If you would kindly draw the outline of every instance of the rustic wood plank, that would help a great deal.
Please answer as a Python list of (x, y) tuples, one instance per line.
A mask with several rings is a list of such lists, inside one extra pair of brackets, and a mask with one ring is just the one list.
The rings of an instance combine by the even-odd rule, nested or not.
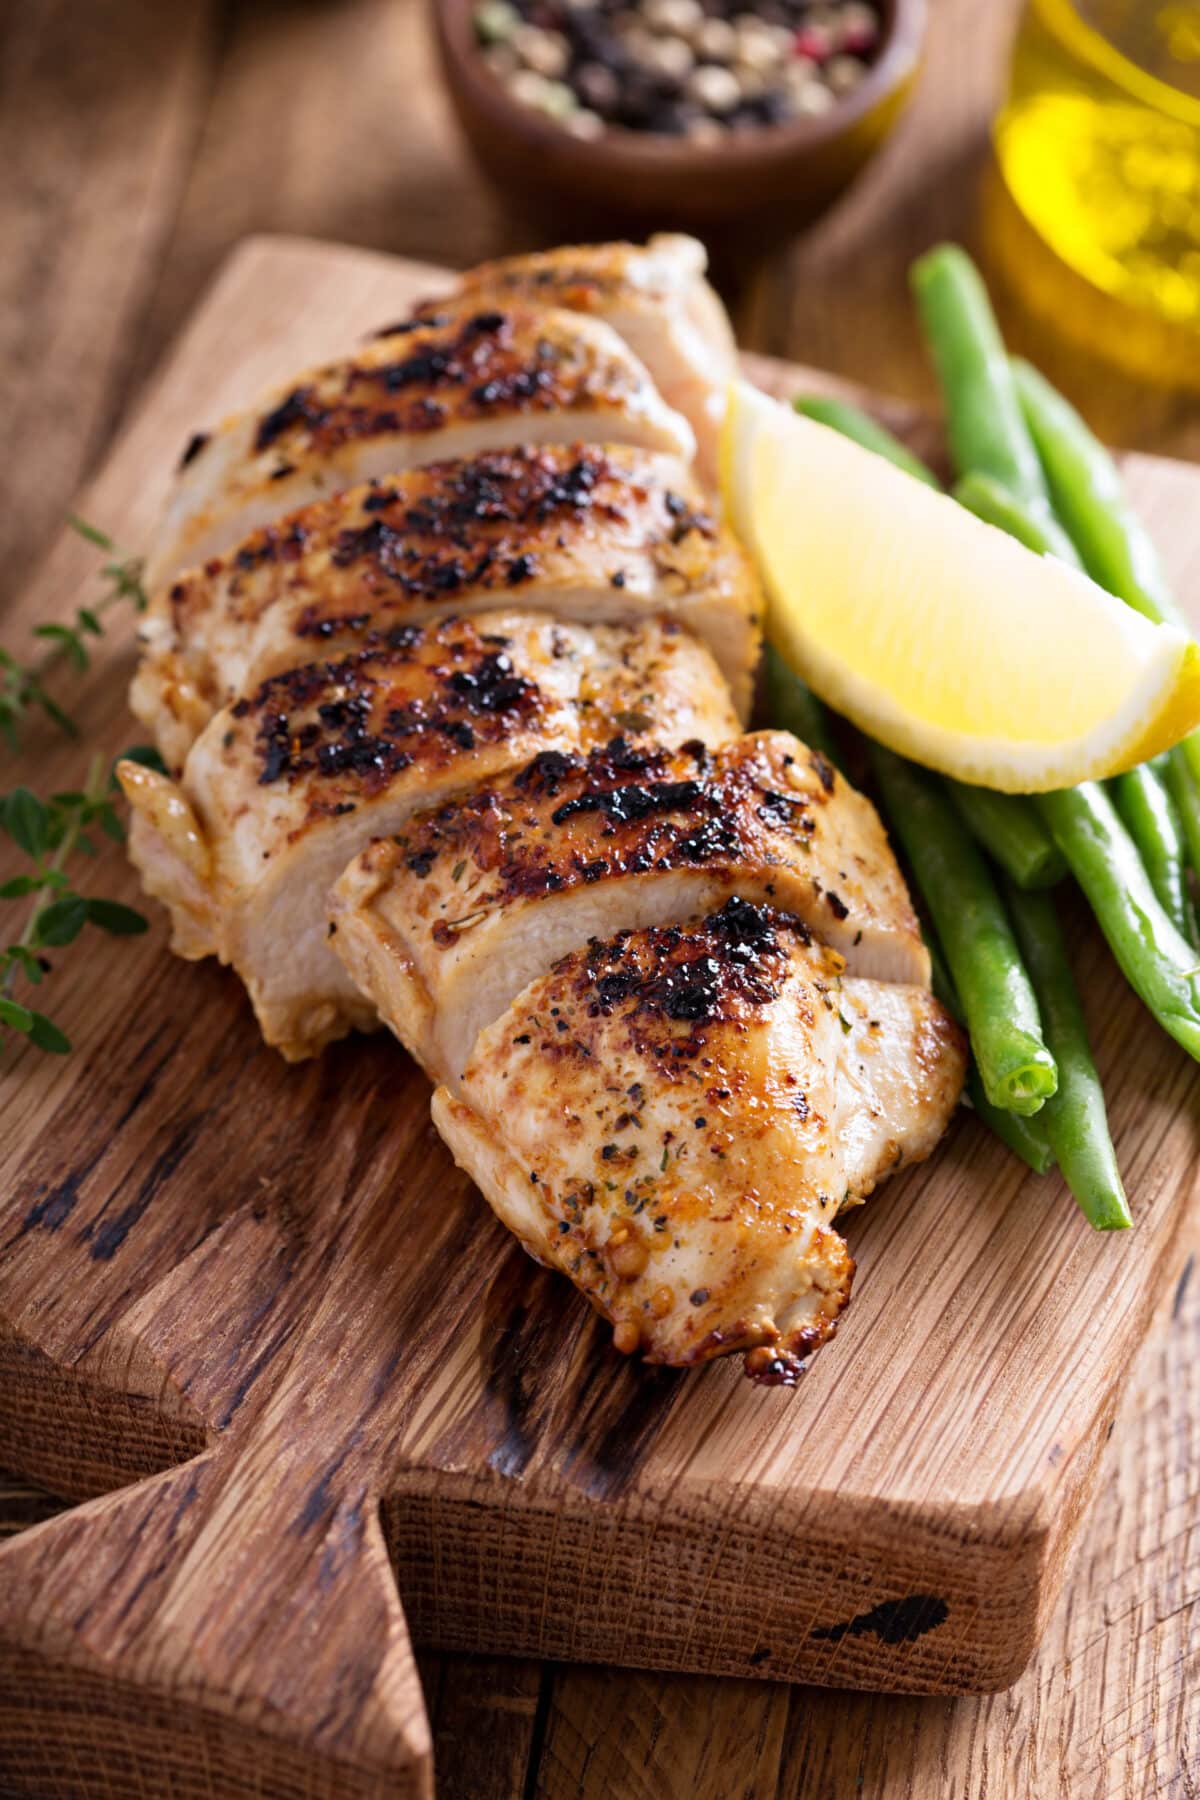
[[(274, 1444), (230, 1481), (218, 1454), (63, 1515), (23, 1535), (7, 1549), (4, 1605), (24, 1609), (23, 1642), (0, 1645), (0, 1771), (6, 1787), (87, 1796), (127, 1791), (214, 1795), (305, 1793), (327, 1800), (375, 1800), (384, 1794), (431, 1800), (429, 1747), (420, 1690), (376, 1521), (349, 1510), (326, 1517), (295, 1512), (306, 1490), (272, 1482), (280, 1447)], [(229, 1511), (237, 1514), (250, 1559), (238, 1569), (209, 1548)], [(291, 1642), (298, 1654), (281, 1659), (280, 1644)]]
[(552, 1676), (551, 1667), (526, 1659), (471, 1657), (426, 1652), (417, 1657), (433, 1738), (438, 1800), (480, 1800), (493, 1796), (516, 1800), (525, 1793), (529, 1769), (538, 1762), (544, 1709)]
[(48, 1518), (55, 1516), (62, 1508), (62, 1502), (41, 1487), (33, 1484), (14, 1474), (0, 1470), (0, 1537), (11, 1537)]
[(736, 1796), (812, 1800), (858, 1792), (903, 1800), (983, 1795), (991, 1800), (1049, 1800), (1049, 1796), (1189, 1796), (1200, 1770), (1200, 1534), (1200, 1218), (1193, 1216), (1152, 1338), (1122, 1401), (1095, 1508), (1065, 1592), (1032, 1667), (1004, 1694), (956, 1700), (863, 1694), (568, 1668), (555, 1671), (544, 1747), (534, 1789), (545, 1800), (618, 1794), (634, 1800), (716, 1800)]
[(158, 268), (205, 99), (215, 0), (179, 0), (167, 8), (151, 0), (110, 0), (81, 7), (70, 0), (40, 0), (39, 5), (7, 8), (0, 33), (0, 163), (6, 172), (0, 214), (5, 248), (0, 271), (0, 462), (5, 472), (5, 503), (0, 516), (0, 591), (11, 595), (61, 519), (63, 507), (104, 446), (125, 396), (141, 314)]
[(541, 1800), (610, 1794), (633, 1800), (691, 1800), (694, 1795), (729, 1800), (764, 1800), (780, 1791), (789, 1691), (780, 1685), (642, 1675), (623, 1677), (610, 1670), (590, 1668), (556, 1672), (546, 1737), (536, 1773), (535, 1790)]
[[(1186, 1795), (1200, 1754), (1197, 1649), (1200, 1639), (1200, 1290), (1200, 1221), (1192, 1218), (1177, 1280), (1123, 1400), (1099, 1495), (1065, 1594), (1033, 1667), (1009, 1693), (980, 1700), (877, 1696), (585, 1668), (553, 1670), (545, 1740), (528, 1790), (546, 1799), (654, 1796), (654, 1800), (728, 1800), (740, 1793), (808, 1800), (852, 1790), (918, 1800), (932, 1794), (1039, 1800), (1040, 1795)], [(434, 1732), (440, 1793), (453, 1800), (508, 1800), (523, 1787), (507, 1754), (495, 1759), (479, 1714), (499, 1670), (510, 1670), (524, 1704), (499, 1721), (507, 1747), (517, 1726), (530, 1740), (529, 1700), (537, 1694), (533, 1665), (425, 1653), (419, 1660)], [(54, 1505), (13, 1476), (0, 1488), (0, 1519), (9, 1527)]]
[[(391, 1379), (406, 1333), (405, 1274), (413, 1219), (395, 1203), (395, 1168), (419, 1166), (430, 1130), (423, 1107), (385, 1108), (361, 1058), (333, 1077), (341, 1098), (335, 1119), (318, 1102), (305, 1110), (323, 1121), (306, 1153), (319, 1169), (324, 1204), (339, 1225), (305, 1230), (282, 1195), (257, 1202), (278, 1232), (295, 1236), (290, 1261), (256, 1261), (255, 1292), (225, 1293), (237, 1261), (187, 1258), (166, 1312), (192, 1314), (197, 1343), (221, 1337), (232, 1314), (234, 1358), (219, 1356), (226, 1423), (205, 1417), (215, 1447), (167, 1473), (58, 1517), (7, 1547), (0, 1598), (0, 1771), (35, 1781), (60, 1770), (67, 1750), (96, 1758), (96, 1774), (69, 1790), (92, 1794), (126, 1755), (168, 1790), (186, 1757), (240, 1757), (241, 1771), (213, 1780), (215, 1793), (292, 1792), (302, 1773), (306, 1791), (331, 1796), (430, 1793), (430, 1747), (420, 1688), (373, 1497), (402, 1396)], [(156, 1345), (142, 1341), (118, 1277), (100, 1368), (116, 1363), (136, 1386), (131, 1348), (152, 1371)], [(456, 1207), (423, 1219), (429, 1253), (448, 1260), (458, 1254)], [(85, 1191), (71, 1225), (93, 1246), (112, 1213)], [(346, 1359), (348, 1322), (357, 1311), (362, 1329)], [(164, 1358), (158, 1382), (166, 1390), (175, 1371)], [(27, 1750), (29, 1739), (47, 1745), (41, 1762)], [(31, 1669), (39, 1673), (34, 1700), (27, 1691)], [(373, 1299), (361, 1278), (374, 1269)]]
[[(864, 1791), (916, 1797), (938, 1779), (943, 1793), (996, 1795), (998, 1800), (1023, 1800), (1030, 1795), (1185, 1795), (1194, 1792), (1200, 1757), (1197, 1663), (1200, 1628), (1200, 1448), (1197, 1406), (1197, 1352), (1200, 1347), (1200, 1302), (1183, 1260), (1167, 1318), (1138, 1367), (1122, 1406), (1090, 1531), (1033, 1670), (1007, 1694), (951, 1702), (843, 1696), (839, 1705), (812, 1690), (797, 1690), (792, 1697), (782, 1791), (787, 1800), (808, 1800), (851, 1772)], [(1189, 1239), (1192, 1256), (1200, 1240), (1194, 1219)]]

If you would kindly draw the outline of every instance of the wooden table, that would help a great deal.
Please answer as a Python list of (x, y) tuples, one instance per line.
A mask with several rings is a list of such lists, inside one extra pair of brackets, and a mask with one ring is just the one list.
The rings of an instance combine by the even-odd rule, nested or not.
[[(419, 0), (44, 0), (23, 8), (13, 0), (0, 16), (0, 466), (5, 470), (0, 542), (5, 594), (19, 586), (161, 350), (228, 247), (246, 232), (269, 229), (335, 237), (459, 265), (534, 241), (520, 221), (506, 217), (467, 163), (435, 86)], [(1009, 1693), (980, 1700), (909, 1699), (440, 1655), (422, 1657), (442, 1794), (482, 1800), (518, 1795), (839, 1800), (850, 1795), (976, 1800), (1200, 1794), (1200, 1278), (1187, 1260), (1133, 1375), (1112, 1447), (1110, 1472), (1067, 1593), (1035, 1664)], [(801, 244), (749, 275), (737, 307), (741, 340), (922, 399), (931, 386), (902, 291), (914, 252), (944, 234), (975, 242), (978, 184), (1014, 6), (1010, 0), (934, 0), (930, 55), (916, 102), (887, 151), (844, 204)], [(1200, 458), (1200, 405), (1148, 394), (1093, 366), (1006, 305), (1005, 325), (1118, 442)], [(19, 1530), (55, 1508), (14, 1478), (0, 1486), (0, 1529)]]

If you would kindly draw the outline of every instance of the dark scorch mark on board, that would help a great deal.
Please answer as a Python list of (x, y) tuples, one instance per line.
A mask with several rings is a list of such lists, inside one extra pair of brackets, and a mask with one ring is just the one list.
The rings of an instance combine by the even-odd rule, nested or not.
[(857, 1637), (873, 1634), (886, 1644), (897, 1645), (915, 1640), (944, 1623), (949, 1614), (948, 1605), (941, 1597), (914, 1593), (899, 1600), (888, 1600), (848, 1621), (813, 1629), (809, 1636), (815, 1640), (839, 1641), (846, 1636)]

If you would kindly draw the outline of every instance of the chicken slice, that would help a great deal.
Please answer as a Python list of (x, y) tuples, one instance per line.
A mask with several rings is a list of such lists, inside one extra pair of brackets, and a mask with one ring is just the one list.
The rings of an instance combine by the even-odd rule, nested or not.
[[(624, 243), (569, 247), (487, 263), (462, 275), (452, 298), (454, 307), (526, 304), (551, 306), (598, 317), (613, 327), (646, 366), (664, 399), (688, 419), (697, 437), (699, 472), (714, 487), (717, 479), (717, 441), (728, 385), (736, 373), (736, 345), (726, 310), (705, 277), (708, 256), (701, 242), (683, 235), (658, 234), (644, 246)], [(446, 301), (433, 301), (423, 311), (435, 314), (446, 307)]]
[(259, 530), (231, 553), (192, 570), (156, 593), (139, 629), (144, 654), (130, 694), (133, 711), (154, 733), (167, 762), (177, 768), (212, 713), (255, 683), (321, 650), (349, 652), (369, 633), (411, 620), (521, 606), (588, 624), (672, 613), (708, 643), (729, 680), (743, 718), (750, 705), (763, 601), (751, 561), (729, 531), (713, 521), (691, 476), (673, 458), (617, 446), (528, 447), (425, 468), (324, 499)]
[(130, 849), (147, 889), (171, 908), (175, 948), (188, 958), (212, 954), (235, 967), (248, 987), (265, 1038), (291, 1059), (310, 1054), (353, 1027), (373, 1024), (376, 1014), (329, 948), (325, 900), (334, 880), (372, 835), (400, 832), (412, 813), (521, 765), (550, 746), (571, 753), (639, 720), (634, 708), (653, 706), (655, 722), (686, 737), (700, 731), (717, 739), (736, 728), (718, 672), (704, 647), (667, 623), (638, 628), (562, 626), (543, 615), (491, 613), (484, 618), (397, 627), (381, 641), (339, 661), (311, 663), (271, 677), (252, 695), (217, 713), (192, 748), (179, 784), (125, 762), (119, 772), (134, 813)]
[(262, 525), (319, 497), (370, 477), (520, 443), (616, 442), (691, 460), (695, 438), (686, 420), (665, 405), (640, 361), (605, 322), (565, 312), (516, 307), (450, 316), (448, 323), (420, 322), (396, 329), (352, 355), (302, 374), (208, 434), (196, 434), (187, 447), (146, 575), (153, 588), (179, 569), (221, 553)]
[(768, 732), (735, 739), (712, 752), (698, 741), (674, 751), (617, 741), (585, 757), (543, 753), (529, 766), (444, 807), (422, 813), (391, 839), (371, 845), (340, 879), (331, 898), (337, 949), (358, 987), (373, 998), (382, 1017), (435, 1078), (455, 1087), (479, 1034), (554, 960), (597, 935), (676, 922), (712, 910), (733, 894), (783, 907), (844, 956), (855, 974), (928, 986), (929, 962), (903, 881), (873, 806), (816, 753), (785, 732)]
[(456, 1097), (444, 1086), (434, 1096), (433, 1117), (443, 1138), (499, 1216), (537, 1259), (566, 1274), (614, 1327), (615, 1346), (658, 1362), (685, 1366), (744, 1349), (748, 1374), (767, 1382), (793, 1381), (804, 1357), (830, 1337), (849, 1294), (853, 1263), (832, 1222), (840, 1207), (865, 1196), (887, 1173), (930, 1154), (956, 1105), (965, 1069), (962, 1036), (927, 989), (843, 980), (841, 959), (788, 916), (734, 898), (718, 913), (690, 926), (623, 932), (609, 942), (592, 941), (531, 985), (481, 1037)]
[[(579, 721), (578, 750), (586, 754), (610, 742), (616, 732), (628, 740), (676, 746), (699, 741), (712, 750), (739, 734), (739, 722), (727, 686), (708, 647), (674, 619), (658, 617), (636, 624), (565, 627), (560, 635), (575, 663), (578, 675), (576, 705)], [(489, 616), (478, 622), (486, 630)]]

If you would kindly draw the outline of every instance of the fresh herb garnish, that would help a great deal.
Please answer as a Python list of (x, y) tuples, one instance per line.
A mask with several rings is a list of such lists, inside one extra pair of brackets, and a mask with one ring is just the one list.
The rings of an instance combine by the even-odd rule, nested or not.
[(140, 613), (148, 602), (142, 582), (143, 560), (119, 550), (108, 535), (75, 515), (68, 515), (68, 523), (81, 537), (106, 552), (109, 558), (101, 571), (108, 587), (91, 607), (79, 606), (72, 623), (50, 622), (33, 627), (33, 637), (43, 641), (45, 649), (26, 663), (0, 646), (0, 729), (12, 750), (19, 747), (19, 728), (30, 709), (39, 709), (68, 736), (79, 736), (74, 720), (46, 690), (46, 678), (63, 663), (80, 674), (91, 666), (87, 640), (103, 636), (102, 616), (121, 601), (127, 601)]
[[(143, 914), (116, 900), (78, 892), (67, 867), (73, 857), (97, 855), (94, 832), (123, 843), (126, 831), (114, 802), (119, 787), (104, 755), (94, 755), (81, 789), (58, 792), (44, 800), (23, 784), (0, 796), (0, 828), (28, 860), (28, 867), (0, 884), (0, 901), (25, 903), (24, 920), (13, 940), (0, 948), (0, 1051), (9, 1032), (24, 1037), (43, 1051), (64, 1055), (71, 1047), (65, 1032), (44, 1013), (29, 1004), (26, 989), (38, 988), (52, 971), (47, 951), (65, 948), (90, 924), (116, 937), (140, 934), (148, 928)], [(0, 729), (12, 750), (19, 748), (19, 728), (29, 711), (37, 707), (69, 736), (79, 736), (75, 721), (46, 691), (45, 678), (60, 664), (82, 674), (91, 664), (86, 640), (103, 636), (102, 615), (123, 599), (140, 612), (146, 605), (141, 559), (119, 552), (106, 533), (70, 514), (72, 529), (109, 555), (102, 572), (109, 586), (92, 607), (79, 607), (72, 624), (49, 623), (33, 628), (47, 648), (27, 664), (0, 646)], [(156, 749), (136, 745), (123, 755), (165, 773)]]
[[(0, 951), (0, 1045), (6, 1031), (24, 1035), (40, 1049), (63, 1054), (71, 1048), (68, 1038), (52, 1020), (16, 996), (19, 982), (37, 988), (52, 969), (45, 951), (68, 946), (89, 923), (114, 936), (138, 935), (148, 928), (143, 914), (115, 900), (78, 892), (66, 869), (74, 855), (94, 856), (98, 849), (87, 828), (94, 827), (116, 842), (124, 841), (124, 827), (112, 801), (118, 785), (103, 756), (93, 757), (83, 790), (56, 794), (44, 802), (26, 787), (18, 787), (0, 799), (0, 826), (30, 861), (31, 867), (0, 885), (0, 900), (28, 901), (24, 924), (16, 938)], [(127, 758), (162, 768), (156, 750), (141, 745), (125, 753)]]

